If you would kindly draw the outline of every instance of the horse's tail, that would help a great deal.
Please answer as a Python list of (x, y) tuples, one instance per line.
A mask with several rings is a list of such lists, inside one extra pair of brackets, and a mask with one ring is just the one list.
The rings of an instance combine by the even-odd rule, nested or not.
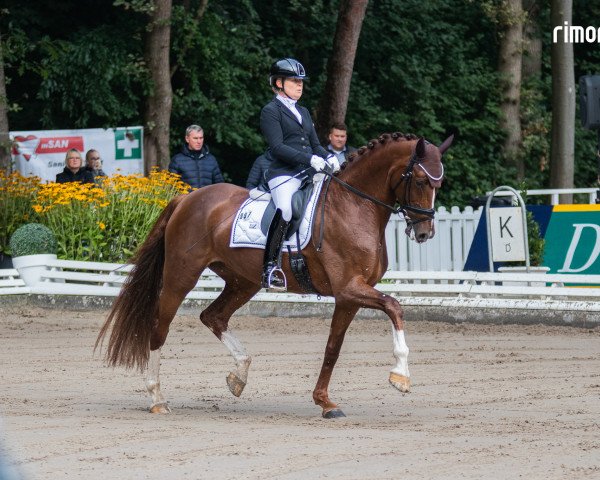
[(159, 297), (161, 289), (165, 255), (165, 230), (168, 222), (178, 204), (183, 197), (179, 196), (173, 199), (163, 211), (155, 223), (146, 239), (129, 263), (134, 265), (112, 307), (107, 319), (101, 329), (95, 344), (94, 350), (100, 345), (112, 324), (112, 329), (105, 355), (107, 363), (111, 366), (122, 365), (128, 368), (138, 367), (141, 371), (146, 368), (149, 356), (151, 334), (156, 321)]

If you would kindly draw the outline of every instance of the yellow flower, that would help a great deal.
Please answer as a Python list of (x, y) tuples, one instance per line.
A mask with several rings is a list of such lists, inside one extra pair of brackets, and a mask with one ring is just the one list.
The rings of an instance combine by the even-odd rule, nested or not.
[(101, 230), (105, 230), (106, 227), (104, 223), (102, 222), (98, 222), (98, 225)]

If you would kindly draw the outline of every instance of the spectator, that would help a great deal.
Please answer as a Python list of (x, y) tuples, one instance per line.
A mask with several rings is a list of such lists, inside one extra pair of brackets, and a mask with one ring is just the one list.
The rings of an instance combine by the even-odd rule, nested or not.
[(89, 149), (86, 154), (86, 164), (85, 169), (90, 172), (91, 172), (95, 182), (97, 183), (96, 176), (104, 177), (108, 175), (102, 170), (102, 161), (100, 155), (98, 151), (94, 149)]
[(246, 188), (250, 190), (257, 187), (262, 183), (266, 182), (265, 174), (271, 162), (264, 154), (257, 157), (249, 173), (248, 178), (246, 184)]
[(82, 163), (82, 156), (78, 149), (72, 148), (66, 154), (64, 171), (56, 175), (56, 182), (59, 183), (77, 182), (84, 183), (94, 183), (94, 179), (92, 173), (83, 168)]
[(204, 144), (204, 133), (202, 127), (195, 125), (190, 125), (186, 130), (185, 140), (186, 144), (182, 147), (181, 152), (173, 156), (169, 165), (168, 170), (173, 173), (181, 175), (181, 180), (189, 185), (193, 188), (200, 188), (212, 184), (225, 182), (216, 159), (209, 151), (208, 146)]
[(329, 143), (326, 148), (330, 152), (335, 155), (341, 165), (347, 161), (349, 154), (353, 153), (356, 149), (347, 145), (347, 126), (343, 123), (337, 123), (330, 126), (328, 137)]

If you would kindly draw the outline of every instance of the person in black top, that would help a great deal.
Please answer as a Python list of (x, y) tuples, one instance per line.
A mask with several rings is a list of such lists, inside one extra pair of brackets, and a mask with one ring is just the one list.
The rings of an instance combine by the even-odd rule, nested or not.
[(265, 251), (263, 277), (262, 282), (264, 287), (280, 290), (285, 290), (286, 281), (280, 266), (280, 252), (292, 215), (291, 199), (293, 194), (299, 189), (303, 179), (323, 170), (328, 163), (334, 172), (339, 170), (339, 163), (336, 158), (324, 149), (319, 142), (309, 111), (296, 103), (302, 95), (304, 82), (308, 78), (302, 64), (293, 58), (284, 58), (272, 64), (269, 79), (270, 85), (276, 95), (261, 111), (260, 126), (268, 145), (265, 155), (271, 162), (265, 175), (277, 210), (269, 229)]
[(98, 183), (97, 177), (107, 177), (106, 173), (102, 169), (102, 160), (98, 151), (94, 149), (89, 149), (86, 153), (85, 157), (86, 161), (85, 169), (91, 173), (93, 177), (95, 182)]
[(264, 182), (266, 178), (265, 175), (270, 165), (270, 161), (264, 154), (262, 154), (256, 158), (250, 171), (246, 183), (246, 189), (252, 189), (257, 187)]
[(80, 182), (81, 183), (94, 183), (94, 178), (91, 172), (87, 171), (82, 165), (82, 156), (78, 149), (72, 148), (66, 154), (64, 171), (56, 175), (56, 183)]

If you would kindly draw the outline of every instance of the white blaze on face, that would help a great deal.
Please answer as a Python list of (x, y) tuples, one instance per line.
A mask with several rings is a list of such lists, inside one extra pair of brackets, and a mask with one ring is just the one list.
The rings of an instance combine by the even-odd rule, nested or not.
[(393, 326), (392, 330), (393, 336), (393, 353), (396, 360), (396, 366), (390, 371), (408, 378), (410, 377), (408, 366), (408, 359), (409, 349), (406, 344), (403, 330), (397, 330)]
[(431, 206), (431, 209), (435, 209), (434, 208), (436, 193), (436, 189), (434, 188), (433, 190)]

